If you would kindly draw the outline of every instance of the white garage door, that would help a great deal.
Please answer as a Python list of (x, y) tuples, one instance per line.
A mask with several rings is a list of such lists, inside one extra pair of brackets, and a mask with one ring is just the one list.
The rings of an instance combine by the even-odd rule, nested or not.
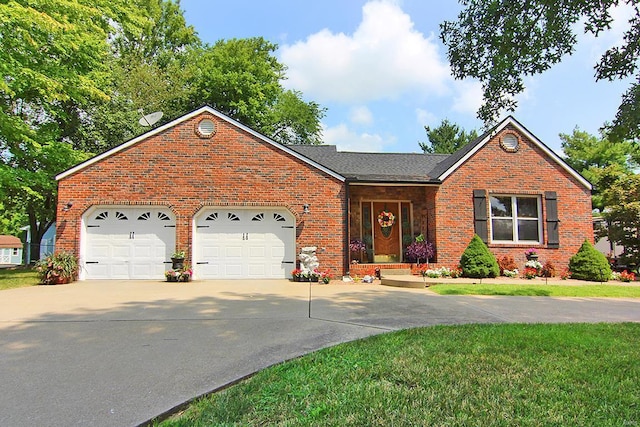
[(163, 279), (165, 270), (170, 267), (170, 257), (175, 248), (175, 218), (170, 210), (162, 208), (149, 208), (105, 207), (95, 209), (85, 216), (84, 278), (91, 279)]
[(293, 215), (285, 209), (252, 209), (206, 208), (195, 217), (194, 257), (195, 267), (195, 275), (200, 279), (284, 278), (290, 277), (290, 272), (295, 266), (295, 221)]

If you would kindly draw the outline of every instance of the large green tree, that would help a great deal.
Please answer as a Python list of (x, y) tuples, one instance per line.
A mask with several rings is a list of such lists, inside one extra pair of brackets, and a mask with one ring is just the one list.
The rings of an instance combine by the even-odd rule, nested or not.
[(301, 92), (285, 90), (281, 81), (286, 78), (286, 67), (278, 61), (274, 54), (278, 46), (260, 37), (253, 38), (221, 40), (212, 45), (208, 45), (191, 51), (186, 67), (187, 76), (181, 101), (183, 111), (188, 111), (205, 104), (209, 105), (250, 127), (282, 143), (320, 144), (321, 140), (321, 129), (320, 122), (326, 111), (316, 103), (303, 101)]
[(567, 163), (591, 182), (595, 187), (592, 197), (593, 207), (602, 210), (604, 206), (602, 198), (602, 191), (605, 182), (610, 182), (613, 177), (618, 177), (632, 172), (638, 165), (637, 160), (640, 153), (637, 145), (629, 141), (612, 144), (605, 133), (601, 133), (600, 138), (576, 127), (571, 134), (560, 134), (561, 146), (565, 155), (564, 159)]
[(603, 192), (604, 206), (604, 216), (608, 224), (608, 235), (610, 239), (625, 248), (621, 257), (622, 263), (636, 267), (640, 266), (640, 175), (632, 174), (627, 174), (618, 177), (607, 184)]
[(432, 128), (426, 125), (425, 128), (429, 143), (419, 142), (420, 147), (424, 153), (442, 153), (444, 154), (453, 153), (478, 137), (476, 130), (467, 132), (455, 123), (451, 123), (448, 119), (444, 119), (439, 126)]
[[(33, 2), (28, 0), (0, 1), (0, 138), (0, 194), (3, 198), (4, 209), (28, 216), (34, 243), (39, 243), (42, 236), (55, 217), (56, 185), (53, 176), (86, 157), (82, 152), (74, 151), (69, 139), (86, 109), (92, 102), (109, 98), (103, 87), (108, 70), (106, 64), (111, 51), (110, 41), (121, 31), (133, 33), (146, 21), (134, 2), (123, 0), (90, 0)], [(34, 247), (33, 254), (39, 254), (38, 248)]]
[(630, 28), (626, 31), (621, 45), (612, 47), (604, 52), (595, 66), (595, 76), (597, 80), (611, 80), (635, 77), (628, 90), (623, 95), (619, 109), (610, 128), (610, 137), (616, 141), (627, 139), (640, 139), (640, 74), (638, 70), (640, 54), (640, 9), (637, 0), (565, 0), (561, 1), (539, 0), (459, 0), (463, 7), (456, 22), (447, 21), (441, 24), (441, 37), (448, 50), (448, 56), (453, 75), (459, 79), (470, 77), (478, 79), (483, 84), (484, 102), (477, 115), (487, 124), (494, 122), (503, 110), (513, 111), (517, 105), (515, 96), (524, 90), (523, 78), (543, 72), (573, 52), (577, 41), (575, 30), (580, 23), (585, 31), (597, 36), (610, 29), (613, 19), (611, 12), (611, 7), (624, 3), (631, 5), (631, 13), (628, 17)]

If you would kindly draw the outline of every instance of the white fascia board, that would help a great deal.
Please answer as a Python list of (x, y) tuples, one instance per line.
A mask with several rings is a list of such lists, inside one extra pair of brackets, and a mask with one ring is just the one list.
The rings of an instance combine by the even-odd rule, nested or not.
[(60, 180), (117, 153), (142, 141), (166, 130), (203, 113), (209, 113), (239, 128), (264, 142), (273, 146), (326, 173), (342, 182), (346, 181), (344, 177), (318, 163), (311, 160), (292, 150), (285, 145), (276, 142), (269, 138), (246, 126), (208, 106), (204, 106), (192, 112), (178, 118), (168, 123), (139, 136), (79, 164), (72, 168), (57, 175), (56, 180)]
[(438, 177), (442, 181), (450, 175), (485, 145), (497, 134), (510, 124), (516, 128), (520, 132), (528, 138), (546, 154), (589, 190), (593, 189), (592, 184), (570, 166), (552, 150), (539, 140), (536, 136), (532, 134), (516, 120), (510, 116), (502, 122), (489, 134), (468, 153)]

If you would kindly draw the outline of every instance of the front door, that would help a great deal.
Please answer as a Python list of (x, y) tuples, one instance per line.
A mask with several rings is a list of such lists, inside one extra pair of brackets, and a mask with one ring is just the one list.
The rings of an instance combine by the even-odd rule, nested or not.
[(373, 202), (373, 236), (374, 262), (399, 262), (402, 260), (400, 231), (400, 220), (399, 203)]

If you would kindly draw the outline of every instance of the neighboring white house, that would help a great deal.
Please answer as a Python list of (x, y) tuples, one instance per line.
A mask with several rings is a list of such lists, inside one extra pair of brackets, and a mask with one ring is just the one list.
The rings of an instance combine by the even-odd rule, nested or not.
[[(40, 248), (40, 258), (43, 258), (51, 254), (55, 251), (56, 227), (55, 223), (48, 228), (43, 237), (41, 241)], [(31, 252), (32, 244), (32, 240), (30, 230), (30, 226), (26, 226), (21, 229), (25, 232), (25, 243), (24, 264), (30, 264), (32, 259)]]
[(14, 236), (6, 235), (0, 235), (0, 265), (4, 266), (9, 265), (18, 265), (22, 264), (23, 245), (20, 239)]

